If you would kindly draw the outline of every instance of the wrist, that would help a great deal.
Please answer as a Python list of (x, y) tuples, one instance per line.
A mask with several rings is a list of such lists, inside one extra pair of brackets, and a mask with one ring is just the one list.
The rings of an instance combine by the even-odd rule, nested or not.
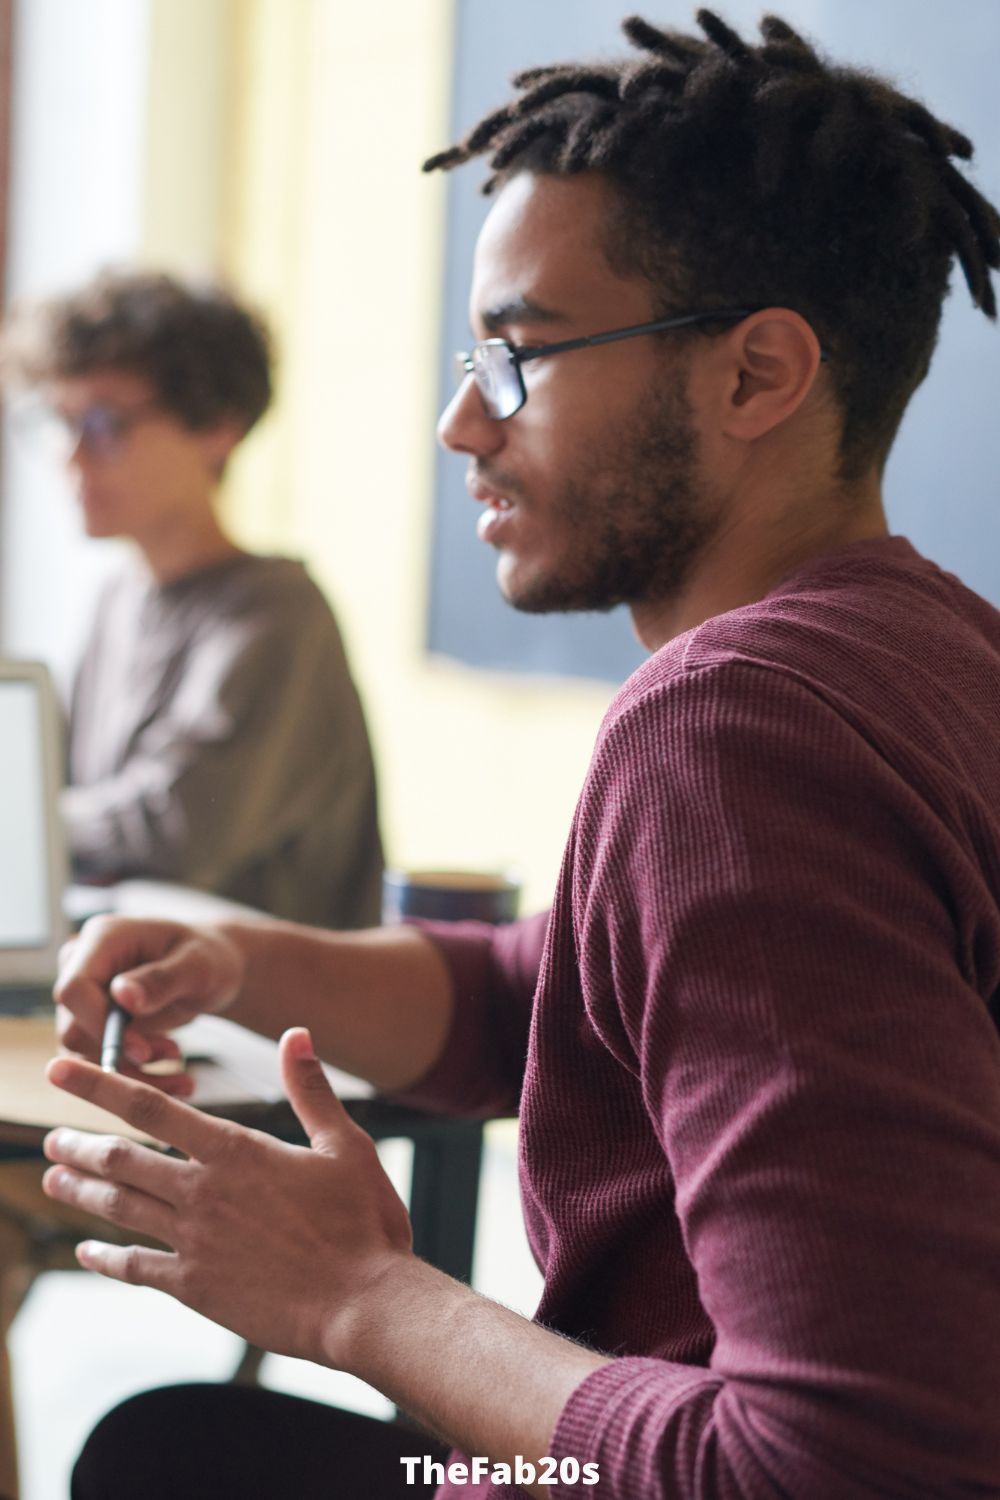
[(240, 1019), (236, 1013), (245, 998), (247, 977), (252, 967), (251, 945), (254, 935), (254, 924), (240, 920), (221, 919), (204, 925), (199, 929), (215, 948), (217, 974), (216, 999), (211, 1008), (215, 1013), (228, 1015), (233, 1019)]
[(351, 1374), (406, 1405), (402, 1398), (406, 1371), (416, 1351), (433, 1349), (434, 1328), (450, 1295), (473, 1299), (475, 1293), (418, 1258), (408, 1249), (392, 1248), (367, 1265), (364, 1283), (353, 1296), (343, 1299), (326, 1319), (321, 1338), (323, 1363)]

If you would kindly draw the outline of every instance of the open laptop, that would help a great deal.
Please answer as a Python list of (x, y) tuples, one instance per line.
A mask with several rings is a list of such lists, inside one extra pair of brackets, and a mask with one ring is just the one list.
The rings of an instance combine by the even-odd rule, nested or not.
[(62, 908), (67, 867), (57, 798), (63, 777), (61, 722), (49, 674), (43, 664), (0, 659), (0, 1014), (23, 1014), (51, 1003), (51, 989), (56, 973), (59, 948), (67, 932)]

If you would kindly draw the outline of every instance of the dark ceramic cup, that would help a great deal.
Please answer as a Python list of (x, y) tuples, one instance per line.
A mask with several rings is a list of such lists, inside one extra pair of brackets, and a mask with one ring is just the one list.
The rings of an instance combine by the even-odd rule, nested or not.
[(411, 917), (450, 921), (477, 920), (496, 924), (513, 921), (517, 915), (521, 884), (507, 874), (445, 870), (410, 870), (388, 869), (383, 875), (383, 922), (390, 925)]

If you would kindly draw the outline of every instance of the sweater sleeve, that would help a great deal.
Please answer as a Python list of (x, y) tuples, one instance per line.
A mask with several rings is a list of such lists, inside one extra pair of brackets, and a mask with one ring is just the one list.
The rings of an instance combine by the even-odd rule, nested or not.
[(235, 874), (270, 856), (318, 816), (326, 819), (335, 840), (334, 811), (341, 807), (347, 835), (355, 803), (370, 795), (367, 749), (355, 693), (332, 618), (311, 600), (283, 610), (273, 607), (208, 624), (186, 659), (165, 705), (141, 728), (121, 769), (94, 782), (67, 787), (61, 805), (75, 867), (82, 876), (116, 879), (136, 875), (175, 880), (210, 889), (224, 889)]
[[(648, 1358), (619, 1358), (584, 1380), (563, 1410), (551, 1447), (555, 1457), (598, 1462), (606, 1500), (870, 1500), (1000, 1494), (1000, 1044), (988, 1009), (1000, 986), (997, 898), (969, 855), (970, 841), (897, 774), (882, 752), (809, 688), (776, 671), (732, 663), (682, 675), (665, 688), (671, 701), (653, 715), (641, 701), (627, 708), (602, 742), (580, 811), (582, 857), (573, 888), (590, 1019), (638, 1070), (647, 1111), (675, 1179), (675, 1208), (717, 1341), (708, 1371)], [(585, 1492), (558, 1484), (554, 1495)]]
[(517, 1113), (524, 1073), (533, 1001), (549, 917), (548, 911), (496, 928), (483, 923), (413, 922), (438, 946), (448, 967), (455, 999), (452, 1024), (442, 1052), (426, 1075), (397, 1099), (444, 1113), (486, 1118)]

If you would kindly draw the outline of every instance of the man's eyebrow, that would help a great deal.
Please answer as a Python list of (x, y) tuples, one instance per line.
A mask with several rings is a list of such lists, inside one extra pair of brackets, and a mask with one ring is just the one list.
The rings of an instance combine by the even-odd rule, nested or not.
[(479, 316), (483, 326), (490, 333), (494, 333), (513, 322), (550, 323), (565, 321), (565, 314), (539, 304), (524, 296), (519, 295), (481, 310)]

